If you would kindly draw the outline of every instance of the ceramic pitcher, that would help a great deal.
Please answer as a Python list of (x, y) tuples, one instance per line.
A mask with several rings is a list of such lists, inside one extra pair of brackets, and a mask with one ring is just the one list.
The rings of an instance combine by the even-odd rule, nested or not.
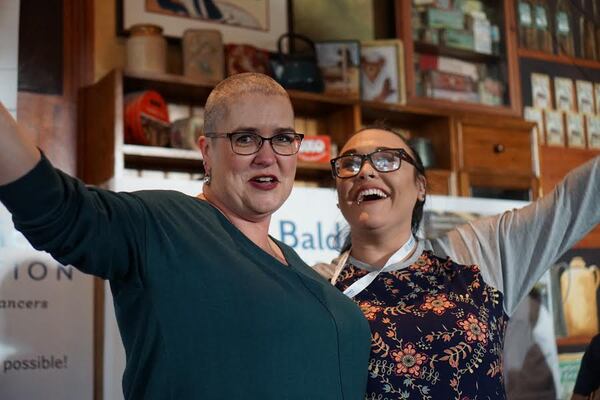
[(574, 257), (569, 264), (569, 268), (565, 270), (561, 276), (561, 291), (564, 315), (567, 329), (568, 336), (592, 336), (598, 333), (597, 289), (600, 285), (600, 270), (594, 265), (587, 267), (583, 258), (579, 257)]

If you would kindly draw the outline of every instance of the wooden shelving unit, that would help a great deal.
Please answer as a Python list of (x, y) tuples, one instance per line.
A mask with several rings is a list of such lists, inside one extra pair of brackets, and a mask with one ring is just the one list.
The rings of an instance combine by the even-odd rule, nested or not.
[[(115, 70), (93, 85), (81, 91), (80, 146), (79, 156), (80, 176), (89, 184), (103, 184), (126, 168), (167, 170), (203, 173), (202, 157), (198, 151), (130, 145), (124, 143), (123, 112), (124, 99), (128, 94), (142, 90), (156, 90), (169, 102), (202, 106), (213, 86), (196, 82), (181, 76), (165, 74), (144, 74)], [(459, 183), (458, 177), (463, 176), (465, 171), (461, 171), (462, 159), (457, 156), (461, 138), (459, 132), (469, 124), (469, 111), (437, 108), (415, 104), (402, 105), (360, 101), (312, 93), (289, 91), (290, 98), (297, 115), (316, 119), (317, 131), (330, 136), (339, 149), (356, 130), (377, 120), (384, 120), (392, 126), (407, 129), (413, 134), (428, 138), (432, 144), (437, 162), (435, 167), (428, 170), (430, 194), (469, 195)], [(332, 187), (334, 182), (327, 164), (299, 162), (296, 179), (315, 182), (320, 186)], [(522, 135), (528, 136), (529, 125), (520, 124), (516, 118), (513, 128), (518, 125)], [(497, 135), (502, 135), (507, 125), (497, 123)], [(489, 114), (486, 125), (490, 125), (490, 120), (500, 119), (496, 114)], [(529, 176), (530, 167), (523, 174)], [(488, 154), (491, 149), (480, 149)]]

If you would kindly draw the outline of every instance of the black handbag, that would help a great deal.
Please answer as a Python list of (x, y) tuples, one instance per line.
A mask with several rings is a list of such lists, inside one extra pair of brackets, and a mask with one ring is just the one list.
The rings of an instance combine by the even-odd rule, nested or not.
[[(279, 37), (277, 45), (278, 47), (278, 54), (270, 62), (274, 77), (284, 88), (289, 89), (313, 92), (322, 92), (324, 89), (324, 83), (317, 63), (315, 47), (313, 41), (303, 35), (291, 33), (285, 33)], [(287, 38), (290, 42), (290, 49), (292, 40), (299, 40), (309, 45), (312, 53), (299, 53), (291, 51), (287, 54), (283, 53), (282, 48), (283, 40)]]

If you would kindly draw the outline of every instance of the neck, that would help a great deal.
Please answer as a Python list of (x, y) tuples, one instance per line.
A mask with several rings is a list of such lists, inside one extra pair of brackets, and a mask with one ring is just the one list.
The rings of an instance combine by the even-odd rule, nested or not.
[[(412, 233), (410, 227), (402, 229), (400, 232), (380, 232), (372, 230), (353, 230), (351, 233), (351, 239), (352, 245), (351, 254), (355, 259), (373, 266), (379, 267), (383, 267), (393, 254), (401, 248), (409, 239)], [(407, 259), (414, 253), (412, 251), (404, 258)]]
[(216, 208), (238, 229), (250, 240), (264, 251), (276, 258), (282, 263), (287, 264), (282, 252), (279, 248), (269, 237), (268, 233), (271, 219), (271, 215), (267, 215), (263, 217), (252, 220), (247, 219), (231, 211), (209, 191), (207, 191), (198, 195), (197, 197), (208, 202)]

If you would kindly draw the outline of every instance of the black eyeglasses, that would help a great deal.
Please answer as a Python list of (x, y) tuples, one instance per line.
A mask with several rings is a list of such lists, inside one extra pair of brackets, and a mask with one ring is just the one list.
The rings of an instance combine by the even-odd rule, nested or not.
[(416, 167), (416, 161), (403, 149), (380, 149), (367, 154), (348, 154), (340, 156), (331, 160), (332, 172), (335, 177), (345, 179), (354, 177), (358, 175), (364, 164), (365, 160), (369, 160), (374, 169), (380, 172), (392, 172), (398, 170), (401, 166), (402, 159)]
[(273, 150), (276, 154), (287, 156), (296, 154), (299, 150), (304, 135), (299, 133), (293, 132), (278, 133), (270, 137), (264, 137), (252, 132), (235, 132), (231, 133), (204, 133), (207, 138), (227, 138), (230, 140), (232, 151), (239, 155), (249, 155), (257, 153), (262, 147), (264, 141), (269, 141)]

